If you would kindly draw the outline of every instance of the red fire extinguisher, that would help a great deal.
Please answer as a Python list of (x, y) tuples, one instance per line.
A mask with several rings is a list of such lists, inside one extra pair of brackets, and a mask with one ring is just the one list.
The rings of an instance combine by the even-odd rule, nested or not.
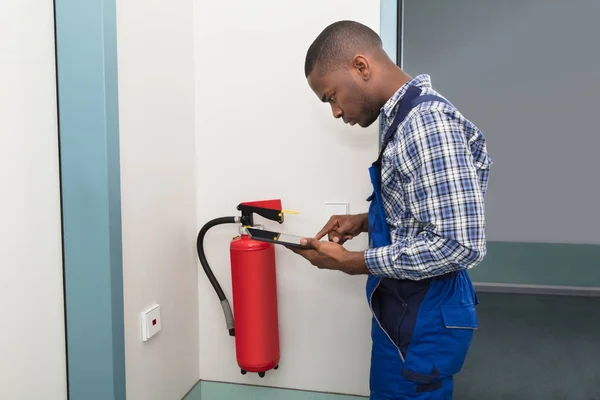
[[(284, 219), (280, 200), (261, 201), (240, 203), (237, 208), (241, 212), (241, 216), (216, 218), (206, 223), (199, 232), (197, 239), (197, 250), (199, 259), (208, 278), (216, 292), (224, 312), (227, 327), (230, 335), (235, 337), (236, 358), (242, 374), (253, 371), (263, 378), (266, 371), (278, 368), (280, 357), (275, 252), (273, 244), (252, 239), (243, 231), (247, 227), (255, 227), (253, 213), (282, 224)], [(204, 253), (203, 241), (208, 229), (218, 225), (231, 223), (240, 224), (240, 235), (235, 237), (230, 243), (230, 253), (233, 305), (233, 314), (226, 296), (209, 266)]]

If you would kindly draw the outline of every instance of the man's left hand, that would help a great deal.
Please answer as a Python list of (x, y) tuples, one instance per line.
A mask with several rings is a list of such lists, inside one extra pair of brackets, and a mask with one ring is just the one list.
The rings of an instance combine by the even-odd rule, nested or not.
[(361, 252), (351, 252), (347, 250), (340, 244), (333, 242), (323, 242), (313, 238), (304, 238), (301, 242), (303, 248), (287, 247), (292, 251), (308, 260), (313, 265), (321, 269), (337, 270), (350, 275), (368, 274), (369, 271), (364, 260), (364, 254)]

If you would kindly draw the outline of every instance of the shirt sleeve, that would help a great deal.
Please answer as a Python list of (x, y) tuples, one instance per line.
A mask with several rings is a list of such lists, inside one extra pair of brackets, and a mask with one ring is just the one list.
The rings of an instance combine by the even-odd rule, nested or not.
[(414, 233), (388, 246), (369, 249), (365, 252), (365, 261), (372, 275), (405, 279), (423, 279), (458, 270), (471, 268), (482, 261), (486, 253), (484, 206), (484, 197), (462, 122), (450, 112), (441, 109), (420, 112), (409, 122), (395, 148), (396, 167), (402, 179), (405, 201), (404, 208), (409, 211), (418, 229)]

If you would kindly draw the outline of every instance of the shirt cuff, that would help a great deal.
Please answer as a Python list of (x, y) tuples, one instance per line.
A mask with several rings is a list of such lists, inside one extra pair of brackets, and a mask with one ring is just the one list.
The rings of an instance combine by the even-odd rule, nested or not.
[(385, 246), (381, 247), (373, 248), (365, 250), (364, 255), (366, 265), (372, 275), (382, 277), (396, 277), (396, 272), (393, 266), (394, 264), (390, 246)]

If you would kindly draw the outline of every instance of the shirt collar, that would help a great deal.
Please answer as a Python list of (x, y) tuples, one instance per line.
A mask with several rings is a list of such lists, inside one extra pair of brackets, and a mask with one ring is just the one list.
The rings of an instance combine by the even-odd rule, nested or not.
[(385, 116), (389, 118), (399, 102), (406, 92), (409, 86), (415, 86), (423, 89), (432, 87), (430, 75), (426, 74), (422, 74), (413, 78), (406, 83), (398, 89), (395, 93), (384, 105), (381, 110)]

